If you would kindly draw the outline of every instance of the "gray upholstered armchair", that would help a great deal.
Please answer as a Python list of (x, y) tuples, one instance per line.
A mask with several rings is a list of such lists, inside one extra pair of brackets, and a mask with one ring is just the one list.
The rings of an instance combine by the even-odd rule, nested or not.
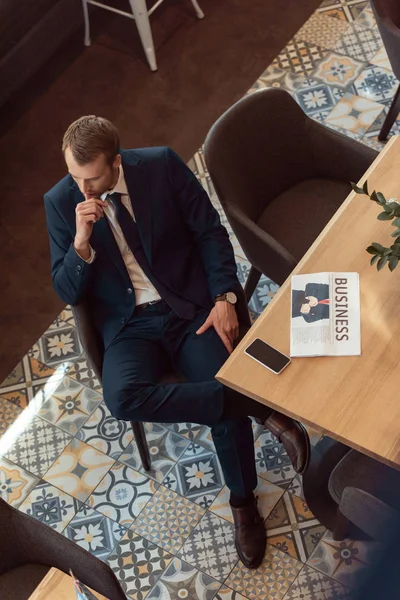
[[(398, 0), (372, 0), (371, 3), (382, 39), (393, 71), (398, 80), (400, 78), (400, 4)], [(386, 139), (400, 111), (400, 85), (399, 85), (381, 130), (379, 134), (378, 139), (382, 141)]]
[(113, 572), (109, 566), (64, 536), (42, 523), (10, 506), (0, 498), (0, 600), (27, 600), (51, 567), (55, 567), (68, 574), (70, 568), (76, 577), (85, 584), (111, 600), (126, 600), (126, 596)]
[(218, 196), (230, 223), (252, 267), (251, 273), (245, 290), (249, 301), (262, 273), (281, 285), (351, 191), (350, 181), (358, 181), (376, 157), (378, 153), (362, 144), (331, 130), (307, 116), (288, 92), (280, 89), (267, 89), (246, 96), (220, 117), (210, 130), (205, 143), (205, 160)]

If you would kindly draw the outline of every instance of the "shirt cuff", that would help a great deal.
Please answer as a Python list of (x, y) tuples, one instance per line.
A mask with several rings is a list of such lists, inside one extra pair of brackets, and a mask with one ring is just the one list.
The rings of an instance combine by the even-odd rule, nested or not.
[(94, 249), (89, 244), (90, 250), (90, 257), (87, 259), (86, 260), (79, 254), (75, 248), (74, 248), (76, 253), (81, 260), (82, 260), (86, 263), (89, 264), (93, 263), (96, 257), (96, 253)]

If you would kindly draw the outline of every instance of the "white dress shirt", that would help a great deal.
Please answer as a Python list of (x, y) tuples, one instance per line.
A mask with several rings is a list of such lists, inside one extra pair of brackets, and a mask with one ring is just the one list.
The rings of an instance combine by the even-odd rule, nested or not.
[[(136, 305), (138, 305), (159, 300), (160, 296), (139, 265), (127, 243), (117, 218), (115, 208), (111, 200), (108, 200), (108, 195), (114, 192), (121, 194), (121, 201), (134, 219), (133, 209), (125, 180), (122, 165), (119, 168), (119, 177), (114, 189), (107, 192), (101, 195), (101, 199), (107, 201), (107, 205), (104, 209), (104, 214), (107, 219), (122, 256), (124, 263), (132, 283), (136, 299)], [(86, 262), (90, 264), (95, 260), (96, 253), (90, 246), (91, 252), (90, 258)]]

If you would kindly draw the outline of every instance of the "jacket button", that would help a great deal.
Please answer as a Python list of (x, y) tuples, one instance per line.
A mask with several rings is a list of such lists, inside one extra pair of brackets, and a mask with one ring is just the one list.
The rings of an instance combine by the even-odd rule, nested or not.
[(125, 324), (126, 320), (126, 318), (122, 318), (121, 321), (122, 324)]
[(133, 292), (132, 288), (127, 288), (127, 292), (128, 294), (132, 294)]
[(80, 272), (82, 268), (82, 266), (81, 265), (77, 265), (76, 270), (78, 272)]

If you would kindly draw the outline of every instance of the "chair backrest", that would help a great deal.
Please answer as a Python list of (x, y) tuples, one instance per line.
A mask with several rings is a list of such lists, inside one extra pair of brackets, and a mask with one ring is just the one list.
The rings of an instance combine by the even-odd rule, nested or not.
[(117, 579), (109, 566), (70, 540), (48, 526), (8, 505), (5, 501), (0, 498), (0, 576), (14, 568), (31, 563), (39, 564), (57, 568), (67, 574), (71, 568), (76, 577), (89, 586), (111, 600), (126, 600), (126, 597)]
[(371, 0), (372, 6), (380, 33), (394, 73), (399, 80), (400, 78), (400, 2), (397, 0)]
[(314, 163), (311, 154), (306, 133), (310, 119), (305, 114), (288, 92), (280, 89), (268, 89), (248, 95), (231, 107), (218, 119), (209, 132), (205, 142), (205, 159), (220, 202), (228, 216), (231, 203), (245, 208), (246, 215), (255, 223), (270, 201), (297, 182), (312, 176)]

